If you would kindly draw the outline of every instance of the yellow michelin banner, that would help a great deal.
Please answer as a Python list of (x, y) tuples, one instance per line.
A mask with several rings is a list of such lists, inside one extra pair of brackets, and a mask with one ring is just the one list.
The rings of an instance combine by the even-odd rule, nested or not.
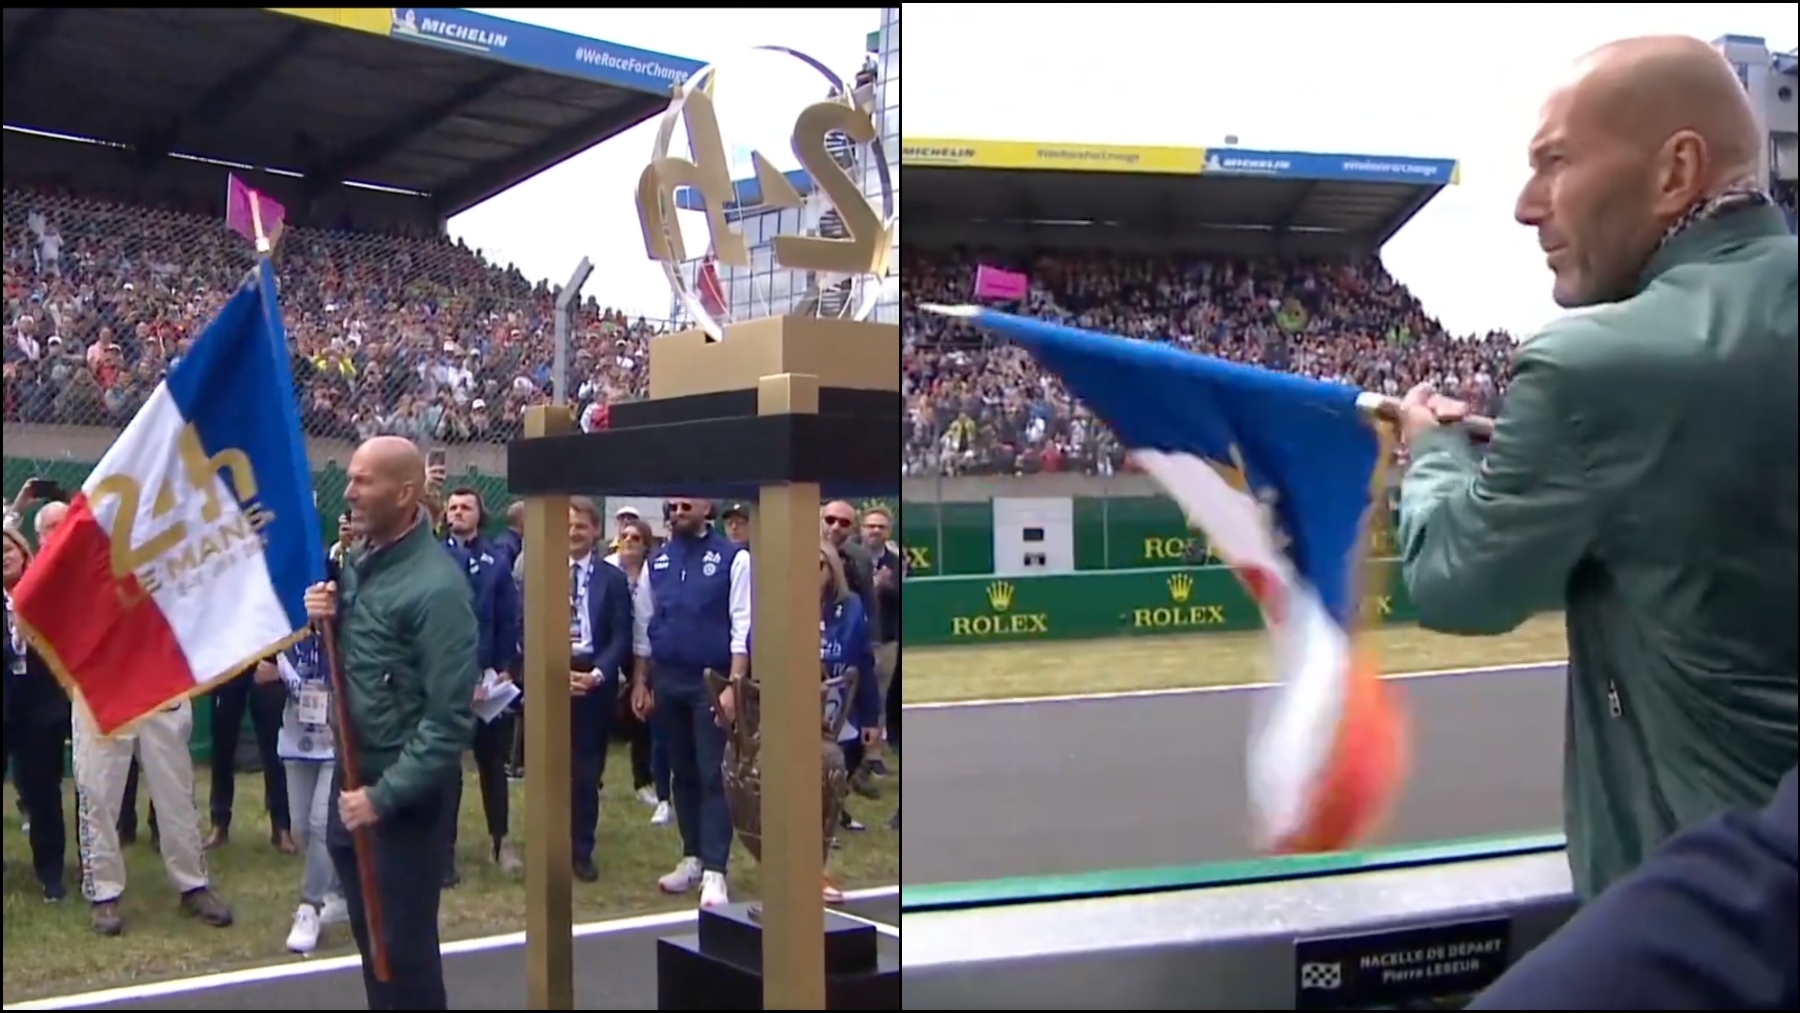
[(315, 8), (299, 9), (271, 8), (266, 10), (308, 20), (385, 36), (389, 33), (392, 17), (392, 9), (338, 8)]
[(929, 138), (903, 138), (901, 167), (917, 167), (1153, 174), (1200, 174), (1205, 158), (1204, 148), (1105, 145)]

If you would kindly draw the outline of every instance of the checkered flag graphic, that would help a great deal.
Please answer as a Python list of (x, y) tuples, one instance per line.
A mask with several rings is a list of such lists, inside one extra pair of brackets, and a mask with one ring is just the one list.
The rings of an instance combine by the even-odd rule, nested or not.
[(1342, 988), (1342, 965), (1338, 963), (1304, 963), (1300, 969), (1300, 985), (1302, 989), (1324, 991)]

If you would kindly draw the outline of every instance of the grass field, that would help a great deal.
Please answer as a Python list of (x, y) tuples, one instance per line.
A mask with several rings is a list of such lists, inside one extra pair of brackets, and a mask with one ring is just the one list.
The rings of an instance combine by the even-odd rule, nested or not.
[[(9, 785), (4, 808), (4, 1003), (292, 959), (283, 949), (297, 899), (301, 859), (278, 854), (269, 844), (260, 774), (239, 777), (234, 839), (207, 859), (218, 893), (234, 910), (235, 926), (211, 930), (178, 913), (176, 900), (141, 822), (139, 843), (127, 850), (129, 890), (120, 906), (127, 926), (124, 936), (107, 940), (91, 933), (87, 905), (81, 900), (71, 821), (68, 901), (45, 905), (38, 891)], [(579, 923), (689, 907), (695, 899), (661, 896), (654, 883), (681, 855), (675, 826), (651, 826), (649, 809), (632, 797), (628, 757), (620, 750), (609, 760), (597, 859), (602, 878), (595, 884), (574, 883), (574, 919)], [(441, 918), (446, 940), (520, 931), (524, 916), (523, 885), (484, 860), (486, 839), (477, 790), (471, 773), (462, 808), (458, 858), (463, 882), (444, 896)], [(884, 798), (876, 802), (852, 796), (848, 808), (869, 826), (865, 832), (845, 834), (830, 869), (845, 890), (898, 883), (899, 834), (884, 828), (901, 792), (899, 762), (889, 755), (890, 776), (877, 782)], [(755, 865), (740, 847), (734, 855), (732, 885), (738, 898), (753, 898), (758, 885)], [(353, 950), (346, 927), (328, 928), (319, 956)], [(514, 843), (523, 849), (523, 783), (512, 784)], [(206, 813), (207, 778), (196, 778), (201, 812)]]
[[(1249, 684), (1265, 681), (1266, 639), (1258, 632), (1183, 636), (1163, 636), (968, 647), (905, 649), (904, 693), (907, 704)], [(1405, 624), (1371, 631), (1369, 638), (1384, 670), (1393, 673), (1560, 660), (1567, 656), (1562, 615), (1537, 616), (1512, 634), (1495, 637), (1454, 637), (1429, 632)]]

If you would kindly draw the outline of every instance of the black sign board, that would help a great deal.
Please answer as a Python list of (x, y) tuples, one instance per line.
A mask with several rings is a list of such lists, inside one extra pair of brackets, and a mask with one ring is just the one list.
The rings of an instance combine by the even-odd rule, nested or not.
[(1420, 926), (1397, 927), (1370, 932), (1297, 940), (1295, 970), (1296, 1010), (1342, 1010), (1393, 1007), (1406, 1008), (1443, 998), (1477, 993), (1491, 983), (1507, 968), (1510, 948), (1510, 918), (1495, 918)]

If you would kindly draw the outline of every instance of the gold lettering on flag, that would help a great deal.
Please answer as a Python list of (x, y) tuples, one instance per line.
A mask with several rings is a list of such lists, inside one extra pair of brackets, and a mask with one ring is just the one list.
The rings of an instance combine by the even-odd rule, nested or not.
[[(193, 423), (184, 426), (176, 439), (182, 480), (201, 500), (199, 529), (176, 517), (139, 541), (134, 538), (144, 501), (142, 484), (131, 474), (113, 473), (96, 481), (91, 498), (96, 505), (104, 498), (116, 499), (117, 509), (108, 527), (112, 572), (120, 598), (129, 606), (162, 589), (192, 590), (242, 559), (261, 551), (261, 531), (276, 516), (256, 501), (258, 487), (248, 454), (240, 448), (226, 448), (208, 456)], [(161, 485), (150, 505), (150, 520), (161, 521), (174, 511), (181, 497), (173, 477)], [(240, 515), (226, 520), (214, 476), (223, 474), (234, 497), (244, 506)]]

